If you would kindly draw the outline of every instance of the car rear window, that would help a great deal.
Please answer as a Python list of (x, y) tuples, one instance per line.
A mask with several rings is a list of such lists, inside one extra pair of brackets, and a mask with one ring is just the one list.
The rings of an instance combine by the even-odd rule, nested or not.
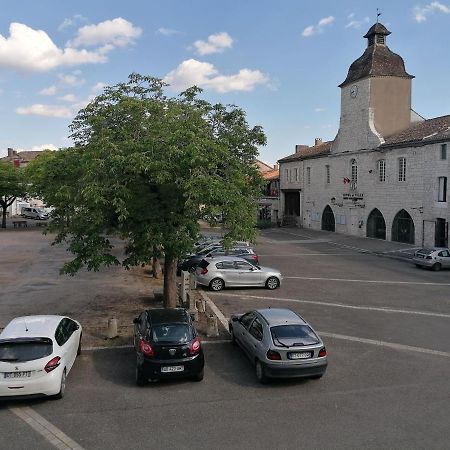
[(199, 267), (203, 269), (207, 267), (210, 263), (204, 259), (198, 264), (198, 268)]
[(187, 324), (175, 323), (165, 324), (154, 325), (152, 329), (152, 336), (153, 342), (164, 344), (162, 343), (180, 344), (190, 342), (193, 338), (191, 327)]
[(39, 338), (35, 339), (27, 339), (29, 340), (18, 339), (4, 340), (0, 341), (0, 361), (22, 362), (35, 360), (43, 358), (52, 354), (53, 346), (51, 339), (45, 338)]
[(295, 324), (291, 325), (283, 325), (271, 327), (271, 334), (275, 345), (280, 347), (289, 346), (300, 346), (313, 345), (319, 343), (319, 339), (312, 329), (307, 325), (300, 325)]

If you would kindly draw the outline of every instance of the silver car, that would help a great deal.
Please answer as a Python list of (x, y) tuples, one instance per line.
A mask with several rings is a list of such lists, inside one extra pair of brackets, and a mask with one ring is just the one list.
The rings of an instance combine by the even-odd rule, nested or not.
[(450, 253), (449, 249), (443, 248), (424, 248), (416, 251), (413, 260), (414, 264), (418, 267), (424, 267), (433, 269), (434, 271), (438, 271), (442, 268), (450, 268)]
[(219, 291), (226, 287), (265, 287), (269, 289), (275, 289), (281, 285), (282, 278), (281, 274), (278, 270), (266, 267), (257, 266), (250, 263), (243, 258), (230, 256), (218, 256), (205, 258), (200, 261), (195, 272), (196, 279), (198, 284), (209, 287), (212, 291)]
[(229, 322), (229, 329), (233, 343), (237, 343), (244, 351), (250, 360), (255, 365), (256, 375), (259, 382), (264, 383), (270, 378), (282, 378), (305, 377), (320, 379), (324, 374), (327, 367), (327, 351), (321, 339), (304, 319), (291, 310), (287, 309), (270, 308), (251, 311), (245, 314), (232, 315)]

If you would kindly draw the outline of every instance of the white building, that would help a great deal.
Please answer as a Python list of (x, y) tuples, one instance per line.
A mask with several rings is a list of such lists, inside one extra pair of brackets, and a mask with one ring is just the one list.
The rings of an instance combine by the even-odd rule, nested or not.
[(368, 45), (363, 55), (351, 64), (346, 79), (341, 85), (341, 110), (339, 131), (333, 141), (323, 142), (317, 138), (314, 146), (296, 146), (296, 153), (280, 160), (280, 207), (286, 222), (293, 221), (299, 226), (336, 232), (428, 246), (448, 246), (448, 223), (450, 219), (447, 182), (449, 174), (450, 144), (450, 115), (426, 120), (411, 109), (411, 81), (413, 77), (406, 72), (403, 59), (387, 47), (386, 38), (390, 33), (381, 23), (375, 23), (364, 37), (368, 39)]

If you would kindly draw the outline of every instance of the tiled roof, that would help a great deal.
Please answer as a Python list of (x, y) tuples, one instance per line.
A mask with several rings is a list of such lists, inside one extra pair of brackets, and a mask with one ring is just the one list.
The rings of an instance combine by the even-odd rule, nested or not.
[(261, 173), (264, 173), (273, 170), (273, 167), (266, 163), (257, 159), (255, 161), (256, 165)]
[(0, 159), (4, 161), (12, 161), (18, 159), (25, 162), (28, 162), (33, 160), (43, 152), (41, 151), (21, 151), (19, 152), (18, 152), (14, 155), (10, 157), (8, 156), (1, 158)]
[(386, 36), (391, 34), (391, 32), (382, 24), (378, 22), (372, 26), (368, 31), (364, 37), (364, 38), (368, 38), (373, 35), (378, 34), (384, 35)]
[(366, 48), (366, 49), (362, 56), (353, 62), (350, 67), (346, 79), (339, 87), (342, 87), (358, 80), (371, 76), (391, 76), (407, 78), (415, 78), (406, 72), (404, 62), (401, 56), (391, 51), (387, 46), (374, 44)]
[(387, 138), (386, 137), (385, 143), (380, 146), (380, 148), (394, 146), (407, 146), (415, 144), (425, 144), (436, 141), (450, 139), (450, 115), (449, 115), (426, 120), (415, 124), (410, 127)]
[(267, 181), (274, 180), (279, 178), (279, 169), (277, 168), (278, 169), (273, 169), (270, 171), (265, 172), (262, 174), (262, 178)]
[(330, 153), (331, 146), (334, 141), (327, 141), (317, 145), (309, 147), (303, 148), (298, 152), (288, 156), (279, 160), (279, 162), (287, 162), (306, 159), (313, 158), (325, 155)]

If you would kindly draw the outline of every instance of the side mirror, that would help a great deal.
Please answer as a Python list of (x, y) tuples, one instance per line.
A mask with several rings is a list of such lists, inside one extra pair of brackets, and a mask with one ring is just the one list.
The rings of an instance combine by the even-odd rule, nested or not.
[(138, 324), (139, 322), (139, 318), (134, 318), (133, 321), (134, 324)]

